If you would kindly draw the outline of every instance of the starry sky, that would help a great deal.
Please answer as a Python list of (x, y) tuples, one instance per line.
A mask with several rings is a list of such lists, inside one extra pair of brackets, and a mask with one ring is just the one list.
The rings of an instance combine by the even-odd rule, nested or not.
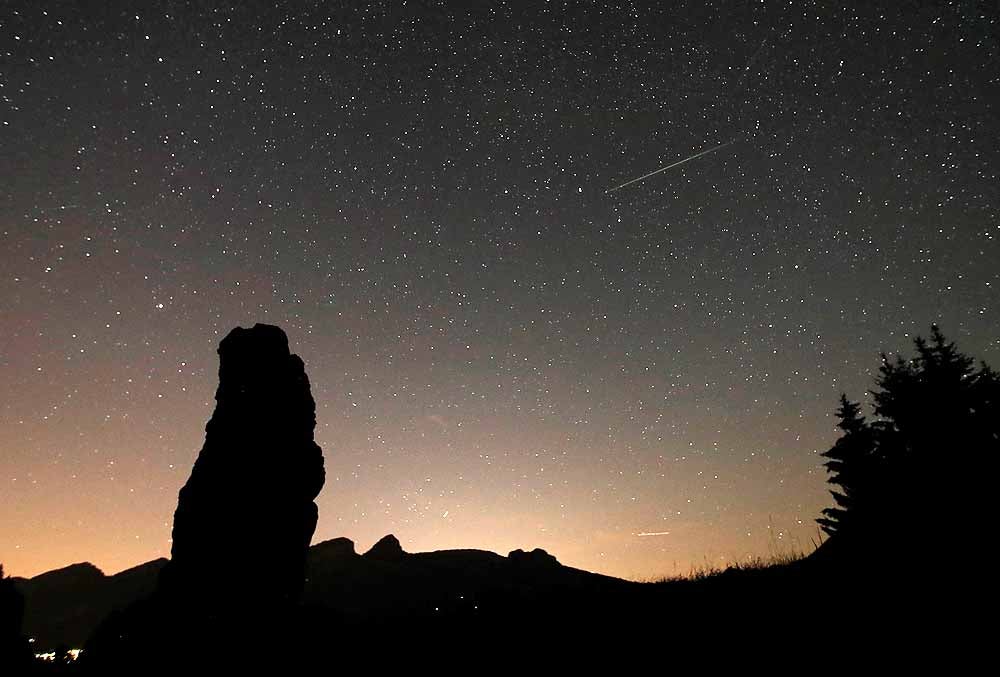
[[(214, 407), (218, 342), (231, 328), (265, 321), (285, 328), (311, 379), (327, 473), (315, 541), (346, 535), (362, 550), (390, 532), (409, 550), (544, 548), (569, 565), (640, 580), (682, 574), (697, 566), (813, 548), (816, 517), (830, 502), (819, 455), (837, 438), (833, 414), (841, 391), (860, 399), (873, 384), (881, 352), (905, 351), (934, 322), (968, 354), (1000, 364), (1000, 46), (1000, 24), (994, 3), (690, 2), (15, 2), (0, 11), (0, 560), (8, 574), (27, 575), (87, 559), (110, 573), (169, 553), (172, 515)], [(728, 145), (615, 191), (620, 184), (722, 144)]]

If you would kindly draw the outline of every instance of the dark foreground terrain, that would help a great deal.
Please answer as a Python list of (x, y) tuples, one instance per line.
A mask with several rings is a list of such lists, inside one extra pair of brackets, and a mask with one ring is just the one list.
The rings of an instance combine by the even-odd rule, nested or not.
[[(544, 551), (514, 551), (506, 557), (474, 549), (407, 554), (390, 535), (364, 554), (357, 554), (351, 541), (340, 537), (310, 547), (304, 595), (298, 607), (259, 617), (188, 617), (156, 601), (157, 578), (167, 560), (156, 560), (108, 577), (91, 565), (79, 564), (28, 579), (10, 579), (25, 599), (23, 635), (33, 638), (30, 654), (85, 647), (78, 661), (66, 665), (26, 663), (4, 674), (110, 674), (145, 664), (147, 672), (176, 670), (196, 652), (201, 666), (292, 666), (310, 671), (329, 664), (344, 668), (465, 665), (500, 666), (538, 660), (555, 665), (578, 665), (593, 660), (633, 661), (643, 656), (669, 657), (673, 664), (725, 665), (741, 660), (786, 662), (809, 658), (811, 652), (829, 656), (865, 655), (881, 661), (899, 662), (940, 655), (943, 647), (965, 647), (971, 656), (978, 644), (968, 615), (970, 598), (957, 602), (951, 590), (870, 562), (862, 568), (828, 547), (803, 560), (765, 567), (734, 569), (697, 579), (638, 584), (563, 566)], [(145, 627), (144, 640), (132, 641), (132, 627)], [(179, 655), (174, 651), (178, 642), (189, 648)]]
[[(520, 601), (559, 595), (618, 592), (637, 586), (633, 583), (560, 565), (555, 558), (541, 550), (512, 552), (506, 557), (484, 550), (454, 550), (407, 554), (391, 534), (362, 555), (355, 552), (354, 542), (341, 537), (310, 546), (306, 579), (301, 608), (307, 614), (352, 624), (426, 622), (441, 618), (482, 616)], [(105, 619), (152, 595), (167, 559), (157, 559), (108, 577), (90, 563), (80, 563), (29, 578), (10, 579), (25, 598), (23, 633), (32, 639), (35, 652), (52, 652), (61, 647), (83, 647)]]

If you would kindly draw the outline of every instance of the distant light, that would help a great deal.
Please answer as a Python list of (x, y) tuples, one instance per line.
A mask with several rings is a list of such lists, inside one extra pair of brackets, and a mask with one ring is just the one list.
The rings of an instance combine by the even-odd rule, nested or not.
[[(51, 652), (47, 652), (34, 654), (35, 658), (47, 662), (54, 662), (57, 654), (53, 651)], [(82, 652), (82, 649), (68, 649), (67, 654), (71, 660), (76, 661)], [(32, 637), (28, 642), (35, 642)]]

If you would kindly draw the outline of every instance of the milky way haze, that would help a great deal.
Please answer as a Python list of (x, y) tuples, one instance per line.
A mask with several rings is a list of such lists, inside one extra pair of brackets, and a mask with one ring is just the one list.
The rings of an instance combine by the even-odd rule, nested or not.
[[(0, 560), (9, 574), (27, 575), (86, 559), (111, 572), (170, 552), (170, 520), (212, 412), (219, 340), (234, 327), (263, 322), (284, 327), (311, 380), (327, 474), (314, 541), (347, 535), (363, 550), (391, 531), (408, 551), (460, 547), (546, 549), (570, 565), (622, 576), (651, 577), (686, 572), (691, 565), (811, 546), (816, 518), (829, 501), (819, 454), (837, 438), (832, 415), (842, 390), (857, 398), (871, 387), (880, 351), (903, 351), (934, 322), (967, 353), (1000, 364), (998, 158), (999, 24), (988, 3), (857, 3), (699, 2), (687, 3), (361, 3), (7, 2), (0, 13)], [(608, 189), (727, 142), (722, 148), (610, 193)]]

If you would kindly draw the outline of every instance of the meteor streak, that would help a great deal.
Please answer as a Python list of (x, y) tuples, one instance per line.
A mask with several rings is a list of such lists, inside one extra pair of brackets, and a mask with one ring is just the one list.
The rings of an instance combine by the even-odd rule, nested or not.
[(732, 140), (700, 152), (651, 172), (637, 178), (628, 181), (605, 191), (605, 194), (609, 194), (627, 186), (646, 179), (660, 173), (700, 157), (718, 150), (731, 144)]
[(661, 536), (670, 535), (669, 530), (664, 532), (641, 532), (636, 534), (636, 536), (643, 537), (657, 536)]

